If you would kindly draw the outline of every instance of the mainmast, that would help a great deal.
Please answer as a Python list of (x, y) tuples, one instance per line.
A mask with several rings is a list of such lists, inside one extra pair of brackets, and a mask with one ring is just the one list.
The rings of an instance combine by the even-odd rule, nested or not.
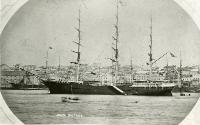
[(115, 59), (115, 84), (117, 84), (117, 80), (119, 67), (119, 52), (118, 48), (119, 36), (119, 12), (118, 14), (119, 8), (119, 0), (117, 0), (117, 5), (116, 3), (117, 8), (116, 17), (116, 24), (114, 25), (115, 29), (115, 36), (114, 34), (113, 38), (115, 42), (115, 48), (113, 48), (115, 53), (114, 59), (115, 57), (114, 61)]
[(149, 55), (149, 62), (150, 70), (149, 79), (151, 82), (152, 78), (152, 68), (153, 62), (152, 64), (153, 59), (152, 54), (152, 17), (151, 15), (151, 19), (150, 30), (150, 43), (149, 47), (150, 51), (148, 55)]
[(76, 45), (77, 43), (77, 51), (71, 51), (77, 54), (77, 58), (76, 62), (70, 62), (76, 64), (77, 68), (76, 71), (77, 69), (76, 74), (77, 75), (76, 78), (77, 83), (79, 81), (80, 67), (80, 53), (81, 39), (81, 24), (80, 26), (81, 21), (80, 14), (81, 12), (79, 8), (78, 15), (78, 28), (75, 27), (76, 31), (77, 29), (78, 35), (78, 41), (76, 42), (77, 41), (73, 41)]

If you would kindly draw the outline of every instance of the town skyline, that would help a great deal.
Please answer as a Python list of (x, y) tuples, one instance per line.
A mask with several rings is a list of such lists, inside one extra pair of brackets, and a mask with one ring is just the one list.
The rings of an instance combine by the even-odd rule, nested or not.
[[(130, 65), (131, 57), (134, 65), (145, 65), (148, 61), (149, 42), (150, 26), (150, 14), (153, 18), (153, 54), (154, 60), (166, 52), (172, 52), (177, 58), (171, 58), (169, 54), (168, 56), (169, 65), (178, 65), (180, 60), (179, 55), (181, 49), (182, 55), (183, 65), (198, 65), (200, 61), (198, 56), (200, 44), (199, 45), (200, 37), (199, 30), (190, 17), (175, 2), (168, 0), (164, 1), (158, 0), (152, 0), (148, 2), (136, 0), (135, 1), (125, 0), (119, 8), (119, 27), (120, 31), (119, 56), (119, 61), (121, 65)], [(61, 60), (61, 65), (70, 65), (70, 62), (76, 60), (76, 56), (70, 50), (76, 50), (76, 45), (72, 44), (77, 38), (77, 33), (74, 29), (77, 25), (78, 10), (81, 1), (60, 1), (57, 2), (53, 1), (30, 1), (17, 12), (10, 21), (3, 32), (1, 37), (2, 45), (2, 55), (1, 62), (9, 65), (18, 64), (33, 64), (39, 66), (45, 65), (45, 57), (49, 47), (53, 47), (49, 52), (49, 65), (58, 65), (60, 55)], [(83, 64), (100, 63), (104, 65), (111, 65), (111, 61), (107, 60), (112, 56), (111, 47), (113, 42), (112, 35), (114, 34), (115, 12), (115, 0), (105, 1), (93, 1), (87, 0), (81, 4), (81, 21), (82, 37), (81, 60)], [(160, 67), (166, 65), (166, 58), (163, 58), (157, 65)]]
[[(1, 64), (0, 67), (3, 68), (1, 67), (6, 67), (10, 69), (15, 69), (17, 66), (20, 70), (21, 67), (23, 69), (25, 67), (29, 67), (29, 68), (31, 67), (35, 69), (36, 68), (41, 68), (45, 69), (46, 67), (45, 65), (41, 65), (27, 64), (18, 64), (20, 63), (12, 65), (5, 64)], [(124, 68), (125, 68), (129, 67), (130, 71), (132, 69), (136, 71), (136, 70), (140, 71), (138, 70), (145, 70), (145, 71), (149, 70), (149, 66), (147, 64), (146, 66), (142, 65), (138, 65), (132, 64), (134, 65), (129, 64), (127, 65), (119, 65), (119, 67), (123, 69)], [(111, 69), (112, 65), (102, 65), (98, 63), (94, 63), (92, 64), (81, 64), (81, 67), (89, 67), (94, 68), (96, 67), (97, 69), (102, 68), (106, 68), (110, 67)], [(48, 67), (46, 68), (51, 68), (59, 70), (59, 69), (63, 69), (71, 67), (76, 67), (76, 65), (71, 64), (69, 65), (48, 65)], [(173, 67), (180, 68), (180, 65), (166, 65), (162, 67), (157, 66), (153, 66), (153, 69), (155, 69), (159, 68), (159, 70), (163, 69), (167, 67)], [(183, 66), (182, 64), (182, 69), (186, 68), (199, 69), (200, 71), (200, 64), (198, 65), (189, 65)]]

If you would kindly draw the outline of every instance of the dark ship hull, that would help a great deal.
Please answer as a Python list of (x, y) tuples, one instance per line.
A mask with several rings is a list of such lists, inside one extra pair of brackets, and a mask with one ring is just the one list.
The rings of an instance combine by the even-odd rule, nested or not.
[(123, 93), (122, 93), (116, 89), (116, 88), (112, 86), (102, 85), (98, 85), (94, 84), (91, 82), (85, 82), (81, 83), (73, 82), (61, 82), (57, 81), (43, 80), (43, 84), (47, 86), (50, 92), (50, 94), (86, 94), (103, 95), (123, 95)]
[(200, 87), (191, 87), (183, 86), (181, 89), (179, 86), (175, 86), (173, 90), (171, 91), (175, 93), (180, 92), (185, 92), (196, 93), (200, 93)]
[[(130, 85), (123, 85), (117, 86), (118, 89), (116, 89), (116, 87), (110, 85), (101, 85), (103, 86), (97, 85), (93, 85), (94, 82), (85, 82), (81, 83), (73, 82), (67, 82), (51, 81), (47, 80), (42, 82), (48, 87), (51, 94), (85, 94), (104, 95), (125, 95), (123, 94), (130, 95), (134, 95), (153, 96), (172, 96), (172, 91), (174, 87), (175, 86), (163, 87), (134, 87)], [(122, 90), (122, 91), (117, 90), (119, 89)]]
[(175, 86), (163, 87), (137, 87), (129, 85), (123, 85), (119, 86), (116, 86), (123, 91), (128, 95), (135, 95), (150, 96), (172, 96), (172, 91), (174, 87)]
[(7, 88), (3, 88), (1, 89), (6, 89), (19, 90), (37, 90), (44, 89), (47, 88), (43, 85), (31, 85), (23, 84), (17, 83), (19, 84), (11, 83), (11, 87)]

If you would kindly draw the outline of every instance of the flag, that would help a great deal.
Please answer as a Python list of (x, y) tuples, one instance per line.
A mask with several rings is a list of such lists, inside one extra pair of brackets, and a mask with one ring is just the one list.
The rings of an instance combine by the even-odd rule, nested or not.
[(170, 52), (171, 57), (176, 57), (174, 54)]
[(122, 0), (119, 0), (120, 5), (122, 6), (126, 6), (126, 3), (121, 1)]
[(92, 75), (96, 75), (96, 73), (95, 72), (91, 72)]
[(49, 49), (53, 49), (50, 45), (49, 48)]

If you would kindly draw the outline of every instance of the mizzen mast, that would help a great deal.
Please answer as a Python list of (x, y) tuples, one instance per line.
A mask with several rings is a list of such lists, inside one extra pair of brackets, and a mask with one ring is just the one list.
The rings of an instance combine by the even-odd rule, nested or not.
[(81, 17), (80, 16), (81, 12), (79, 8), (78, 15), (78, 28), (75, 27), (75, 28), (78, 33), (78, 41), (73, 41), (76, 45), (77, 43), (77, 51), (71, 51), (77, 54), (77, 58), (76, 62), (72, 62), (70, 63), (76, 64), (76, 81), (78, 82), (79, 81), (80, 67), (80, 61), (81, 57), (80, 59), (81, 52), (80, 54), (81, 39)]
[(115, 47), (113, 49), (115, 53), (114, 59), (115, 61), (115, 84), (116, 86), (118, 77), (119, 65), (119, 52), (118, 48), (119, 38), (119, 11), (118, 13), (119, 9), (119, 0), (117, 0), (117, 3), (116, 8), (117, 6), (116, 10), (117, 8), (116, 15), (116, 24), (114, 25), (115, 29), (115, 36), (114, 34), (113, 38), (115, 42)]

